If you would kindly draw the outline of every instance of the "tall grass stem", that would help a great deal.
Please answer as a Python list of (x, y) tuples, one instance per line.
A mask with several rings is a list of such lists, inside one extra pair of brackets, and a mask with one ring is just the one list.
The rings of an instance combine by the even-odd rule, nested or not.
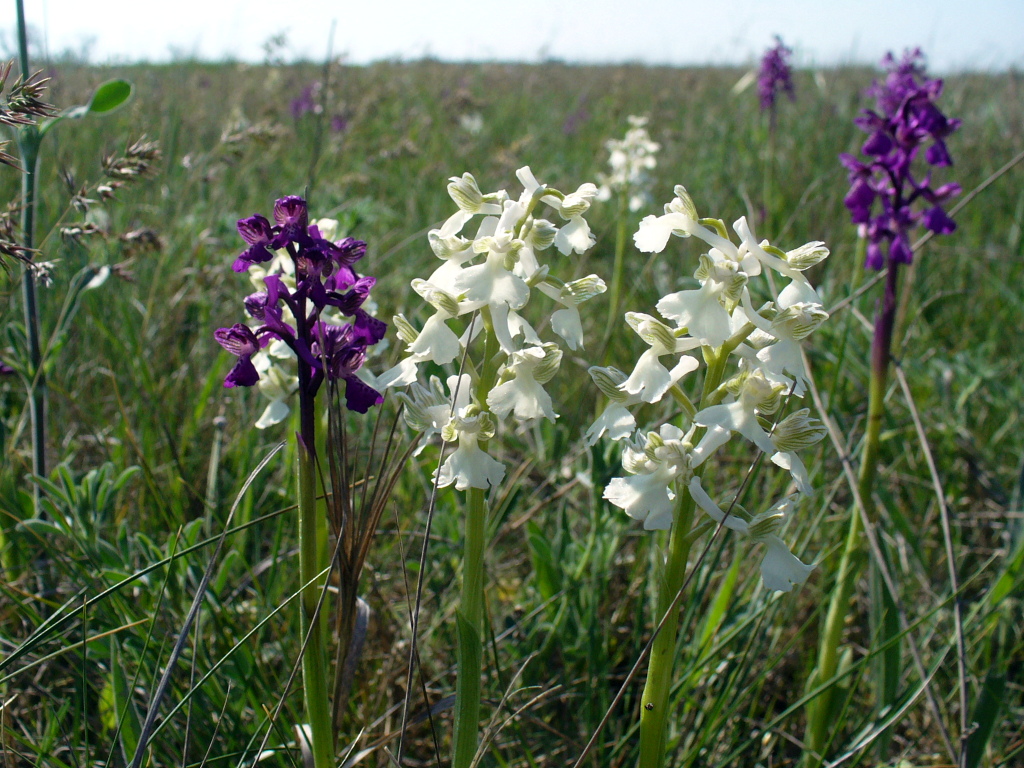
[[(30, 268), (23, 271), (22, 294), (25, 327), (31, 376), (28, 394), (32, 444), (33, 475), (46, 477), (45, 434), (45, 377), (42, 369), (39, 326), (39, 312), (36, 294), (35, 276)], [(39, 153), (41, 135), (35, 125), (24, 125), (18, 131), (17, 140), (23, 168), (21, 224), (23, 247), (33, 249)], [(27, 82), (30, 76), (27, 34), (23, 0), (16, 0), (18, 28), (19, 59), (23, 80)], [(40, 490), (38, 484), (33, 484), (34, 508), (38, 516), (40, 510)]]

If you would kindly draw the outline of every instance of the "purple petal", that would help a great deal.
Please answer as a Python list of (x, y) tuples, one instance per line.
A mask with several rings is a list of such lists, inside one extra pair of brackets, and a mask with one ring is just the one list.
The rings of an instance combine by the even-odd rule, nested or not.
[(863, 154), (875, 156), (883, 156), (889, 153), (893, 146), (892, 138), (881, 130), (874, 132), (862, 146), (861, 150)]
[(346, 405), (349, 410), (364, 414), (374, 405), (380, 405), (383, 401), (383, 396), (378, 392), (354, 375), (345, 378), (346, 384)]
[(925, 227), (936, 234), (949, 234), (956, 230), (956, 224), (938, 205), (923, 213), (922, 222)]
[(866, 251), (865, 267), (868, 269), (879, 270), (883, 269), (885, 264), (884, 256), (880, 244), (876, 242), (869, 242)]
[(926, 159), (929, 164), (938, 167), (947, 167), (953, 164), (945, 143), (938, 140), (926, 150)]
[(232, 354), (238, 356), (248, 356), (254, 354), (261, 346), (259, 341), (251, 329), (239, 322), (230, 328), (219, 328), (214, 333), (215, 339), (221, 346)]
[(255, 319), (262, 321), (265, 315), (265, 311), (268, 301), (268, 294), (264, 291), (260, 291), (247, 296), (244, 300), (244, 305), (248, 313)]
[(900, 235), (895, 238), (890, 246), (890, 258), (894, 263), (911, 264), (913, 257), (913, 253), (909, 245), (904, 236)]
[(283, 226), (296, 225), (306, 229), (308, 221), (308, 213), (306, 201), (298, 196), (287, 196), (276, 200), (274, 210), (274, 218), (278, 225)]
[(353, 324), (354, 333), (356, 337), (364, 340), (367, 345), (374, 345), (384, 338), (387, 332), (387, 323), (369, 315), (365, 310), (359, 309), (354, 313), (355, 321)]
[(252, 246), (260, 244), (264, 245), (268, 245), (273, 235), (272, 226), (266, 218), (260, 215), (255, 215), (248, 218), (242, 219), (237, 222), (237, 229), (239, 233), (248, 245)]
[(224, 385), (227, 389), (237, 386), (254, 386), (259, 380), (259, 375), (247, 354), (239, 357), (235, 365), (229, 373), (225, 380)]

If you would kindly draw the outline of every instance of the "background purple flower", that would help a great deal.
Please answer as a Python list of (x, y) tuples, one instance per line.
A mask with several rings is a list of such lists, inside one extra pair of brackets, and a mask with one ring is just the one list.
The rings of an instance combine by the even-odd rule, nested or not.
[(762, 111), (770, 111), (774, 114), (775, 105), (779, 93), (784, 92), (788, 95), (791, 101), (795, 99), (795, 93), (792, 78), (792, 68), (790, 62), (792, 50), (784, 45), (780, 37), (775, 36), (776, 45), (766, 51), (761, 61), (757, 84), (758, 92)]
[(322, 85), (318, 82), (314, 82), (304, 88), (300, 95), (291, 101), (290, 108), (291, 117), (296, 120), (308, 113), (317, 113), (322, 109), (317, 101)]

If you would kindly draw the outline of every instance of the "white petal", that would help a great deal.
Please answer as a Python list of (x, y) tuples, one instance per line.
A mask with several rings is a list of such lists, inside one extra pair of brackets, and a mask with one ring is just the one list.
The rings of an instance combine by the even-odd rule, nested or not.
[(446, 220), (440, 229), (440, 237), (450, 237), (460, 233), (464, 225), (471, 220), (474, 214), (464, 211), (460, 209)]
[(778, 303), (779, 307), (783, 309), (798, 303), (822, 304), (821, 298), (807, 280), (801, 274), (798, 278), (794, 278), (784, 290), (779, 294)]
[(512, 338), (521, 337), (525, 344), (530, 344), (539, 346), (543, 344), (542, 340), (527, 320), (514, 311), (509, 311), (508, 316), (507, 325)]
[(419, 359), (430, 359), (435, 363), (441, 365), (447, 364), (459, 356), (461, 349), (458, 336), (445, 324), (446, 317), (439, 313), (428, 318), (416, 340), (409, 346), (408, 351)]
[[(510, 318), (511, 312), (507, 304), (492, 304), (490, 307), (492, 318), (492, 329), (501, 349), (507, 355), (513, 354), (517, 349), (513, 340), (513, 332), (511, 327)], [(482, 326), (482, 323), (478, 320), (476, 324)]]
[(540, 187), (540, 183), (536, 179), (529, 166), (524, 166), (516, 171), (515, 175), (528, 193), (532, 194), (534, 190)]
[(779, 452), (771, 455), (771, 461), (778, 466), (790, 472), (799, 492), (808, 496), (813, 490), (810, 483), (809, 475), (805, 466), (797, 454), (793, 452)]
[(692, 452), (692, 466), (695, 467), (699, 466), (711, 456), (720, 447), (728, 442), (731, 437), (730, 431), (717, 425), (711, 425), (699, 443)]
[(707, 427), (715, 425), (740, 433), (763, 451), (770, 455), (776, 452), (768, 434), (760, 426), (753, 411), (748, 411), (741, 402), (737, 402), (708, 407), (697, 413), (694, 417), (694, 423)]
[(664, 530), (671, 527), (673, 508), (673, 502), (669, 495), (666, 479), (657, 473), (614, 478), (605, 489), (603, 497), (626, 512), (630, 517), (643, 522), (646, 530)]
[(797, 396), (802, 396), (806, 388), (807, 377), (801, 353), (801, 344), (786, 338), (758, 351), (756, 357), (768, 371), (779, 376), (787, 372), (795, 378), (795, 385), (792, 393)]
[(419, 359), (412, 357), (407, 357), (391, 368), (377, 376), (375, 388), (379, 390), (394, 387), (407, 386), (417, 380)]
[(488, 395), (487, 404), (495, 414), (502, 418), (506, 417), (510, 412), (514, 412), (516, 419), (526, 420), (545, 417), (553, 421), (558, 417), (553, 410), (551, 398), (541, 385), (530, 375), (524, 372), (513, 379), (493, 388)]
[(574, 351), (583, 347), (583, 333), (579, 311), (576, 307), (568, 307), (554, 312), (551, 317), (551, 330), (564, 340), (570, 349)]
[(439, 487), (446, 487), (454, 482), (457, 490), (465, 490), (471, 487), (485, 490), (499, 484), (504, 475), (503, 465), (481, 450), (475, 440), (460, 441), (459, 447), (447, 459), (440, 469), (438, 483)]
[(620, 403), (611, 403), (594, 422), (585, 435), (588, 446), (594, 446), (600, 438), (607, 433), (608, 437), (615, 441), (628, 437), (636, 427), (635, 417)]
[(514, 309), (522, 308), (529, 297), (529, 288), (523, 280), (504, 269), (502, 254), (491, 254), (485, 263), (465, 268), (455, 280), (456, 293), (465, 292), (467, 301), (474, 302), (479, 301), (491, 304), (504, 303)]
[(790, 591), (794, 585), (802, 585), (814, 569), (814, 565), (807, 565), (792, 554), (786, 544), (778, 536), (770, 535), (763, 540), (767, 550), (761, 565), (762, 577), (766, 587), (773, 590), (784, 592)]
[(656, 305), (658, 310), (664, 317), (676, 321), (679, 326), (687, 328), (689, 335), (699, 339), (705, 344), (712, 347), (719, 347), (730, 335), (730, 315), (719, 302), (712, 280), (708, 280), (700, 289), (679, 292), (665, 296)]
[(660, 363), (658, 356), (653, 349), (647, 349), (638, 359), (634, 370), (620, 388), (624, 391), (634, 395), (638, 395), (646, 402), (651, 403), (658, 402), (671, 385), (671, 375), (666, 367)]
[(691, 480), (688, 486), (691, 496), (699, 507), (714, 520), (722, 524), (726, 527), (741, 533), (748, 533), (749, 528), (747, 522), (738, 516), (731, 514), (727, 516), (702, 487), (699, 477), (695, 475)]
[(700, 364), (696, 357), (685, 355), (680, 358), (678, 364), (669, 372), (671, 381), (670, 386), (676, 384), (682, 377), (699, 368)]
[(275, 400), (268, 404), (260, 417), (254, 425), (257, 429), (264, 429), (268, 427), (281, 422), (288, 416), (290, 409), (287, 403), (282, 400)]
[(452, 375), (447, 378), (446, 382), (449, 392), (449, 404), (454, 397), (454, 411), (460, 411), (470, 404), (472, 392), (472, 377), (468, 374), (464, 373), (460, 375)]
[(634, 235), (634, 243), (641, 252), (654, 252), (659, 253), (664, 250), (670, 237), (674, 230), (681, 230), (689, 219), (681, 214), (674, 213), (661, 216), (649, 215), (642, 220), (637, 231)]
[(568, 255), (574, 251), (578, 254), (582, 254), (594, 245), (597, 240), (592, 236), (588, 223), (580, 216), (573, 216), (567, 224), (560, 228), (555, 237), (554, 243), (557, 249), (564, 255)]

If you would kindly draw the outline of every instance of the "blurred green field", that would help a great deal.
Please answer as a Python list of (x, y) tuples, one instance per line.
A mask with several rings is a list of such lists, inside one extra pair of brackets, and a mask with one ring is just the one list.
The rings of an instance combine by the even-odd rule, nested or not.
[[(754, 89), (732, 91), (745, 70), (450, 64), (426, 62), (350, 67), (181, 64), (108, 68), (56, 67), (49, 95), (58, 107), (81, 103), (102, 80), (124, 76), (136, 85), (134, 101), (113, 115), (60, 125), (43, 145), (39, 238), (43, 259), (57, 262), (53, 285), (41, 291), (44, 336), (56, 325), (71, 275), (87, 264), (119, 265), (118, 275), (86, 293), (49, 369), (49, 465), (64, 468), (47, 493), (53, 527), (18, 524), (31, 515), (30, 454), (24, 393), (12, 376), (0, 380), (2, 578), (0, 582), (0, 721), (6, 765), (122, 766), (213, 547), (200, 547), (75, 610), (113, 586), (186, 547), (216, 538), (247, 475), (290, 431), (285, 424), (259, 432), (260, 394), (221, 387), (233, 360), (213, 341), (213, 329), (240, 321), (249, 281), (229, 269), (242, 244), (234, 224), (288, 194), (306, 194), (313, 216), (338, 217), (370, 248), (361, 268), (377, 277), (377, 315), (416, 314), (408, 282), (433, 268), (426, 233), (452, 212), (446, 179), (470, 170), (484, 189), (518, 190), (514, 170), (528, 164), (543, 181), (570, 191), (606, 169), (605, 139), (622, 137), (628, 115), (648, 115), (650, 136), (660, 144), (651, 208), (635, 215), (630, 230), (684, 183), (702, 214), (756, 221), (758, 235), (785, 249), (823, 239), (833, 252), (814, 277), (828, 306), (836, 306), (866, 283), (843, 198), (849, 187), (836, 155), (857, 150), (864, 136), (853, 124), (875, 71), (860, 68), (796, 73), (797, 101), (780, 103), (773, 155)], [(926, 243), (903, 281), (910, 293), (897, 356), (921, 415), (949, 505), (965, 614), (970, 703), (1000, 700), (983, 766), (1014, 766), (1024, 761), (1023, 618), (1024, 572), (1009, 567), (1024, 540), (1021, 326), (1024, 322), (1024, 168), (996, 179), (956, 215), (957, 233)], [(497, 719), (509, 719), (482, 763), (495, 766), (572, 765), (651, 633), (657, 537), (594, 501), (593, 477), (615, 474), (618, 450), (590, 453), (579, 439), (597, 404), (587, 353), (567, 354), (551, 389), (561, 420), (503, 438), (509, 467), (523, 466), (492, 506), (487, 597), (490, 629), (484, 716), (492, 712), (524, 661), (531, 660)], [(726, 536), (700, 566), (693, 597), (684, 608), (670, 764), (681, 766), (795, 765), (803, 729), (802, 694), (852, 502), (838, 453), (827, 439), (805, 458), (818, 492), (787, 537), (819, 567), (802, 591), (776, 597), (762, 588), (744, 542)], [(290, 449), (273, 458), (243, 498), (218, 566), (192, 642), (172, 679), (150, 765), (249, 765), (297, 654), (297, 609), (290, 599), (298, 586)], [(892, 383), (878, 494), (907, 612), (941, 717), (937, 718), (909, 661), (903, 685), (908, 708), (898, 719), (889, 759), (911, 766), (950, 765), (938, 733), (960, 721), (949, 586), (935, 496), (908, 402)], [(389, 744), (399, 728), (409, 646), (408, 581), (414, 580), (437, 451), (434, 446), (415, 459), (396, 489), (362, 582), (372, 616), (342, 742), (360, 750)], [(407, 765), (442, 764), (452, 695), (461, 516), (455, 491), (438, 495), (420, 624), (422, 676), (411, 693), (414, 715), (442, 702), (412, 726)], [(949, 77), (941, 105), (964, 124), (948, 143), (956, 165), (943, 176), (971, 191), (1024, 149), (1024, 81), (1012, 73)], [(858, 455), (866, 405), (867, 361), (877, 286), (856, 296), (814, 335), (809, 354), (823, 403), (851, 455)], [(159, 141), (163, 155), (153, 177), (123, 190), (89, 219), (109, 233), (69, 240), (58, 230), (82, 219), (68, 204), (74, 190), (99, 178), (101, 158), (143, 135)], [(874, 648), (863, 621), (848, 626), (855, 667), (831, 756), (852, 752), (846, 765), (877, 765), (877, 754), (855, 747), (873, 720), (864, 657)], [(659, 257), (630, 250), (627, 309), (643, 311), (690, 278), (698, 246), (677, 240)], [(634, 683), (606, 727), (590, 766), (634, 763), (640, 687)], [(587, 218), (599, 242), (574, 269), (611, 276), (616, 206), (596, 204)], [(140, 467), (106, 502), (90, 498), (82, 478), (108, 464), (108, 476)], [(17, 271), (0, 278), (0, 327), (21, 323)], [(295, 743), (291, 725), (301, 721), (301, 698), (294, 685), (269, 744)], [(609, 358), (625, 369), (643, 346), (623, 323)], [(608, 301), (600, 296), (584, 306), (587, 339), (600, 338)], [(292, 116), (292, 101), (316, 81), (323, 110)], [(117, 235), (146, 228), (157, 234), (160, 248), (144, 253)], [(749, 498), (778, 491), (779, 478), (764, 472), (745, 489)], [(278, 749), (259, 765), (302, 765), (297, 752)], [(16, 198), (19, 176), (2, 168), (0, 200)], [(730, 578), (740, 585), (720, 614), (710, 606)], [(394, 340), (370, 365), (379, 372), (398, 359)], [(750, 456), (734, 450), (735, 486), (739, 488)], [(475, 133), (460, 119), (474, 114), (483, 122)], [(361, 763), (387, 764), (379, 748)]]

